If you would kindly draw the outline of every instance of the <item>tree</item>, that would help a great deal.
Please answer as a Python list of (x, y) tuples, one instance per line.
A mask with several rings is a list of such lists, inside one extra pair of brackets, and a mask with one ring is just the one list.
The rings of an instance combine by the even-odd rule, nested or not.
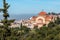
[(3, 9), (0, 9), (4, 14), (3, 13), (4, 20), (3, 21), (4, 27), (8, 27), (9, 26), (8, 23), (8, 19), (9, 15), (8, 12), (8, 8), (11, 6), (7, 4), (9, 3), (6, 3), (6, 0), (3, 0)]
[(56, 24), (60, 24), (60, 18), (58, 16), (57, 19), (55, 21)]
[(54, 28), (55, 24), (54, 22), (50, 22), (48, 25), (48, 27), (52, 28), (53, 26)]
[(3, 0), (3, 10), (1, 7), (0, 12), (2, 11), (3, 13), (4, 20), (3, 18), (2, 23), (5, 25), (1, 26), (4, 28), (1, 28), (5, 30), (3, 34), (2, 33), (3, 37), (3, 40), (6, 40), (6, 36), (7, 37), (11, 35), (11, 30), (7, 27), (11, 24), (10, 23), (8, 19), (9, 15), (8, 12), (8, 8), (11, 6), (7, 4), (9, 3), (6, 3), (6, 0)]

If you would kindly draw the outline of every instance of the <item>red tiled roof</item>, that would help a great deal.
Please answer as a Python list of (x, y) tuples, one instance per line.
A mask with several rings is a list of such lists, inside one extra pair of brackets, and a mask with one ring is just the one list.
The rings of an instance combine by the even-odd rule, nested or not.
[(48, 13), (44, 12), (41, 12), (37, 15), (46, 15)]
[(34, 16), (33, 15), (32, 20), (34, 20), (38, 17), (36, 16)]
[(51, 21), (48, 19), (52, 19), (52, 16), (48, 16), (48, 14), (45, 18), (46, 21)]

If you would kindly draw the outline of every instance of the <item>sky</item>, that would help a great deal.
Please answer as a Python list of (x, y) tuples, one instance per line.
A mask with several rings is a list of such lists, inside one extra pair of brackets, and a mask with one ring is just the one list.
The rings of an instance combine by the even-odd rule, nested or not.
[[(47, 12), (54, 12), (59, 13), (60, 11), (60, 0), (6, 0), (7, 2), (8, 4), (9, 2), (10, 8), (7, 10), (9, 10), (8, 13), (11, 14), (36, 14), (42, 11), (43, 10)], [(3, 8), (3, 2), (2, 4), (3, 0), (0, 0), (0, 8)]]

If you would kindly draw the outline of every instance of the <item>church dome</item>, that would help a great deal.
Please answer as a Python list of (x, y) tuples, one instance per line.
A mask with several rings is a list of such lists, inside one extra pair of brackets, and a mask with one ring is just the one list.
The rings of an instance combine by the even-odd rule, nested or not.
[(46, 15), (47, 13), (43, 11), (38, 14), (39, 15)]

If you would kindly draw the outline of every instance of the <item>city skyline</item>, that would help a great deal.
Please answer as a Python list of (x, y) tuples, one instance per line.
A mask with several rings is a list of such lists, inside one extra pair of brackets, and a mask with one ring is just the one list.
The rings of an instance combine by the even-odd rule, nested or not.
[[(27, 13), (32, 14), (36, 14), (43, 10), (47, 12), (56, 12), (57, 13), (58, 12), (59, 14), (60, 10), (59, 12), (60, 8), (60, 0), (5, 0), (10, 4), (9, 13), (10, 14), (29, 14)], [(3, 0), (0, 0), (0, 8), (4, 7), (3, 6)]]

